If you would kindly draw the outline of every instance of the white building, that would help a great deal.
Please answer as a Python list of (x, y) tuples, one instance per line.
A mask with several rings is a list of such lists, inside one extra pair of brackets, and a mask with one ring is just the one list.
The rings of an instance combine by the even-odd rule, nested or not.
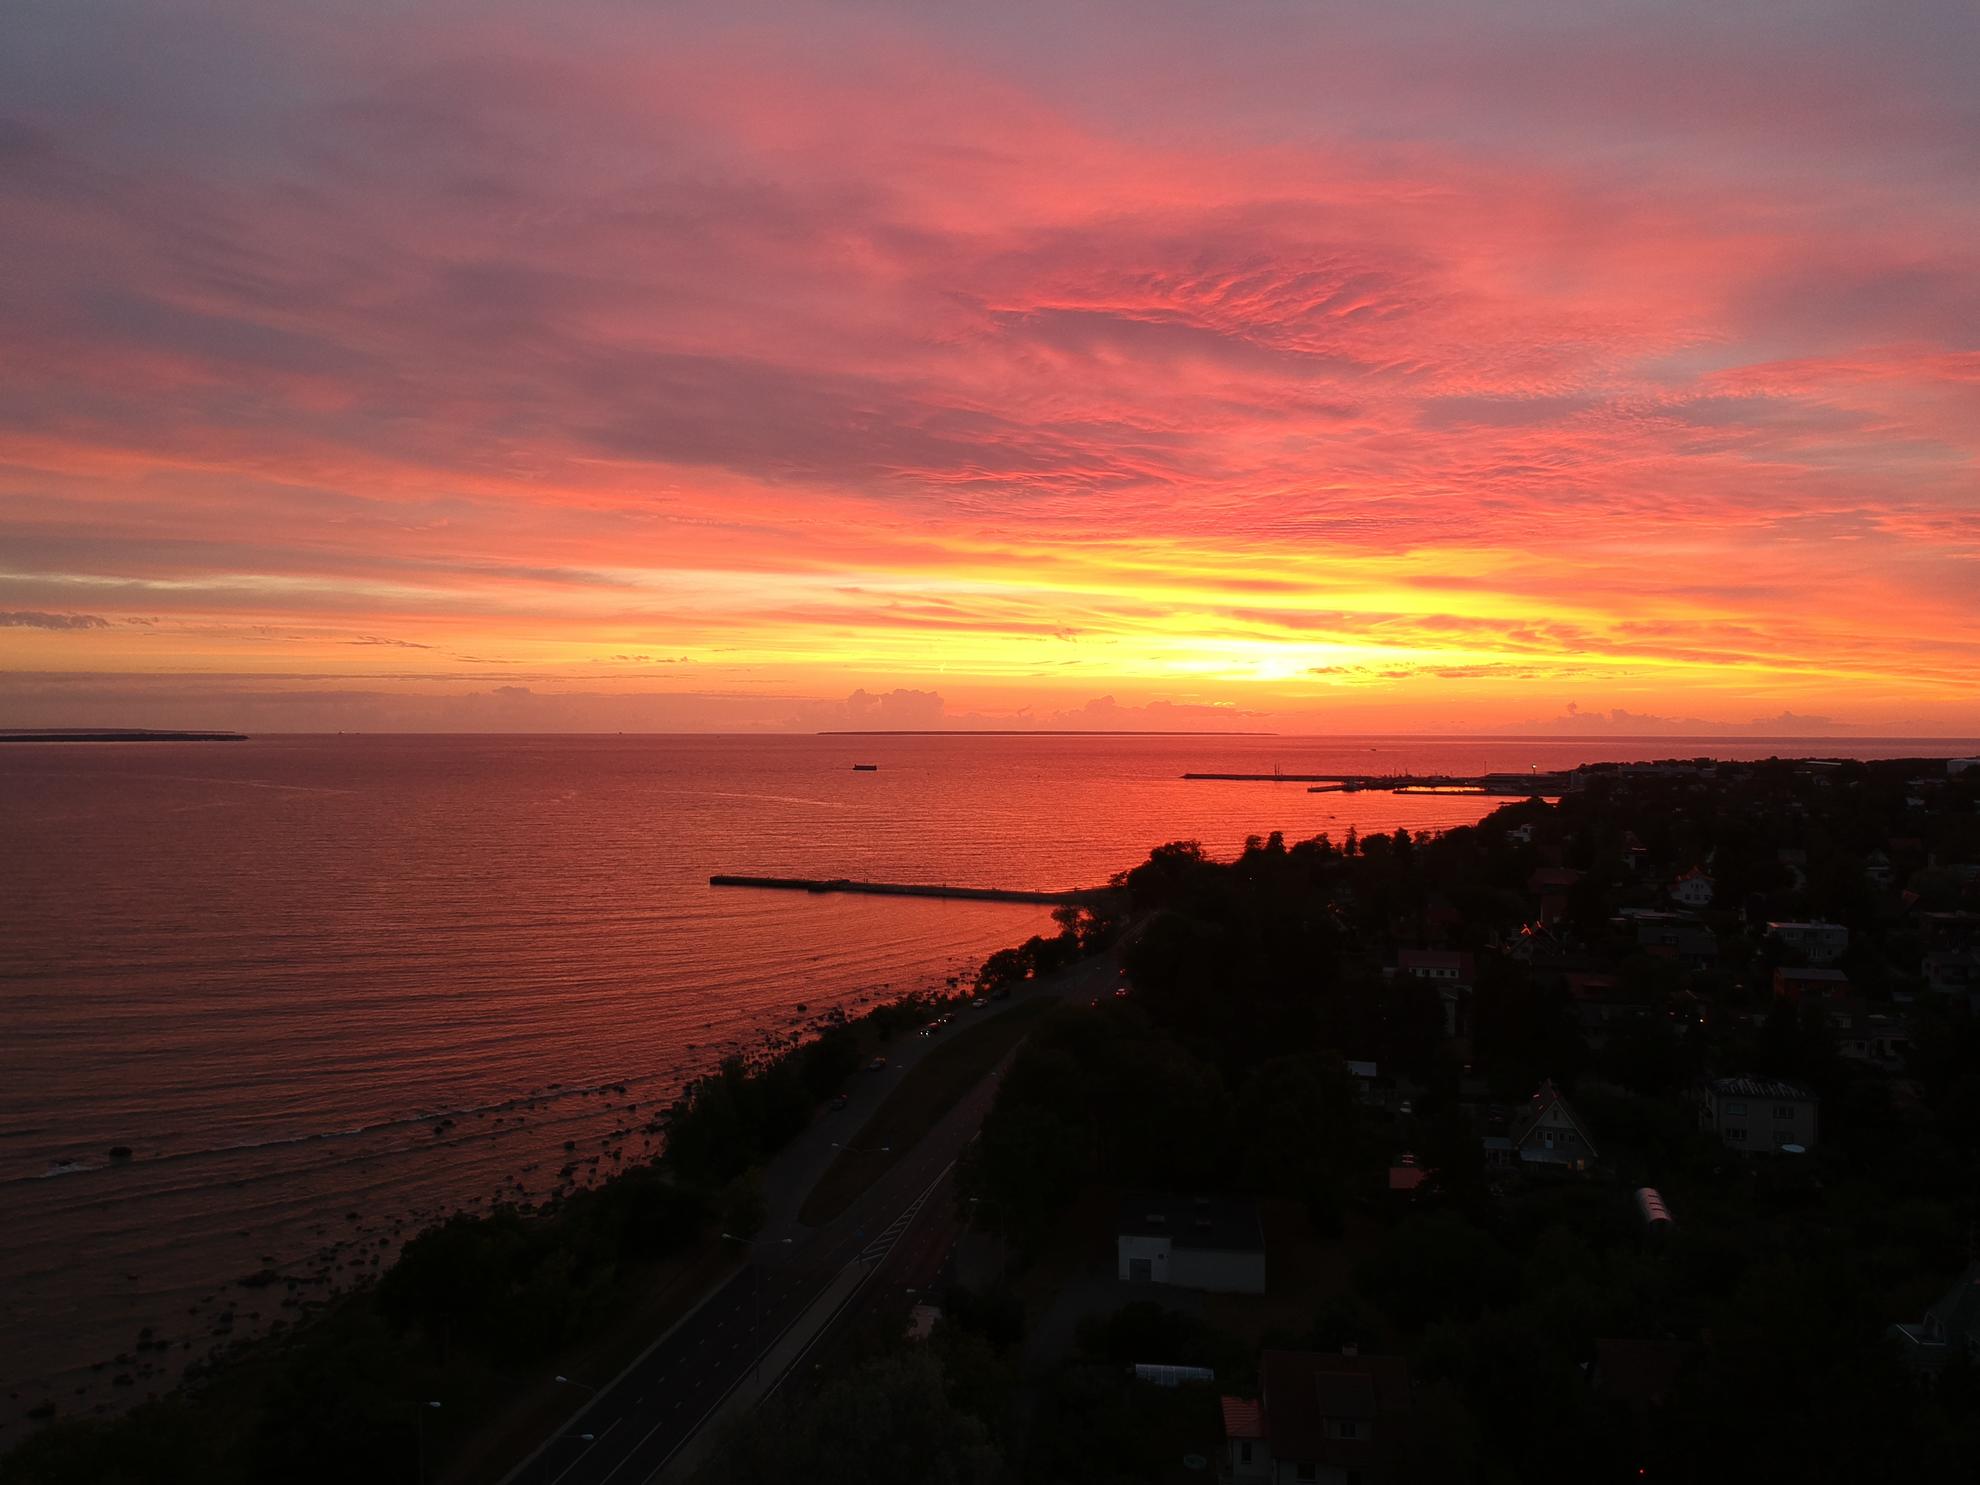
[(1163, 1284), (1211, 1292), (1263, 1294), (1266, 1288), (1265, 1250), (1261, 1224), (1254, 1204), (1227, 1198), (1162, 1196), (1130, 1193), (1122, 1198), (1117, 1227), (1117, 1277), (1124, 1282)]
[(1849, 950), (1850, 935), (1846, 926), (1825, 922), (1770, 922), (1766, 925), (1767, 933), (1785, 947), (1802, 955), (1811, 965), (1831, 964)]
[(1713, 899), (1714, 891), (1713, 879), (1700, 868), (1694, 867), (1676, 880), (1670, 890), (1671, 898), (1688, 908), (1702, 908), (1710, 905)]
[(1791, 1145), (1803, 1151), (1814, 1149), (1818, 1134), (1818, 1097), (1812, 1090), (1785, 1081), (1747, 1077), (1714, 1078), (1704, 1086), (1701, 1122), (1715, 1133), (1727, 1148), (1745, 1153), (1774, 1152)]

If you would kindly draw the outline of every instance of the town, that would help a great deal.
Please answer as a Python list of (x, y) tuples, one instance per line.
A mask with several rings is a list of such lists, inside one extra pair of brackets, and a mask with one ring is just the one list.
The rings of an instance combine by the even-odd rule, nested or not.
[(1120, 916), (1079, 920), (1095, 941), (1119, 934), (1120, 988), (1040, 1023), (1019, 1050), (960, 1175), (970, 1226), (939, 1291), (869, 1325), (862, 1361), (790, 1408), (789, 1426), (736, 1439), (716, 1478), (768, 1481), (804, 1458), (881, 1458), (911, 1396), (941, 1401), (941, 1419), (911, 1431), (928, 1479), (1317, 1481), (1931, 1478), (1961, 1473), (1980, 1434), (1980, 1266), (1974, 1244), (1980, 978), (1980, 763), (1697, 762), (1584, 768), (1558, 802), (1522, 801), (1442, 837), (1253, 842), (1231, 863), (1177, 843), (1123, 877)]

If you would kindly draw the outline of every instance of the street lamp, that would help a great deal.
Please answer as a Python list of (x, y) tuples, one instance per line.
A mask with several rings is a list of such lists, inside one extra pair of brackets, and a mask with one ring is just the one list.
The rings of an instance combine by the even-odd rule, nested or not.
[(424, 1485), (425, 1479), (424, 1432), (424, 1419), (428, 1411), (440, 1409), (442, 1405), (438, 1400), (430, 1400), (416, 1405), (416, 1437), (418, 1468), (417, 1478), (420, 1485)]

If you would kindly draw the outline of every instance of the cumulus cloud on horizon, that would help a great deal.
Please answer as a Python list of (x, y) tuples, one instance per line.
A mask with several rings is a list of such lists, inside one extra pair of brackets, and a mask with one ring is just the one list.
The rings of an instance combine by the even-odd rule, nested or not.
[(102, 617), (88, 614), (39, 612), (35, 611), (0, 611), (0, 627), (15, 627), (51, 630), (85, 630), (109, 627), (109, 621)]

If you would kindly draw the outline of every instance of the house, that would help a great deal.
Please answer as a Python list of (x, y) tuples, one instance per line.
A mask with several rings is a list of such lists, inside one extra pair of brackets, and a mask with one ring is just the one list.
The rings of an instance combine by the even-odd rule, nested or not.
[(1398, 952), (1397, 969), (1399, 974), (1422, 980), (1461, 986), (1471, 986), (1475, 977), (1474, 960), (1469, 953), (1441, 950), (1405, 949)]
[(1709, 926), (1686, 914), (1645, 912), (1634, 915), (1638, 945), (1652, 955), (1698, 964), (1710, 964), (1718, 958), (1717, 936)]
[(1537, 963), (1560, 957), (1565, 948), (1545, 921), (1523, 924), (1507, 945), (1507, 951), (1514, 957), (1526, 963)]
[(1438, 987), (1446, 1035), (1453, 1037), (1460, 1035), (1465, 1021), (1465, 999), (1475, 979), (1474, 961), (1469, 953), (1440, 950), (1409, 949), (1398, 952), (1397, 973)]
[(1508, 1123), (1506, 1135), (1485, 1138), (1486, 1159), (1495, 1164), (1525, 1163), (1581, 1171), (1597, 1157), (1597, 1150), (1586, 1128), (1550, 1080), (1543, 1083), (1524, 1109)]
[(1797, 1002), (1805, 995), (1820, 997), (1834, 997), (1848, 994), (1850, 982), (1846, 972), (1831, 968), (1783, 966), (1775, 969), (1772, 977), (1775, 999)]
[(1921, 958), (1921, 971), (1928, 989), (1938, 994), (1959, 995), (1980, 990), (1980, 954), (1970, 950), (1930, 952)]
[(1582, 872), (1571, 868), (1553, 867), (1540, 867), (1531, 872), (1527, 884), (1530, 891), (1539, 896), (1538, 911), (1540, 920), (1545, 923), (1559, 922), (1566, 917), (1570, 892), (1582, 877)]
[(1622, 863), (1633, 874), (1639, 872), (1648, 858), (1648, 849), (1633, 831), (1624, 831)]
[(1722, 1144), (1741, 1153), (1768, 1152), (1793, 1147), (1800, 1151), (1813, 1150), (1817, 1140), (1819, 1099), (1812, 1090), (1786, 1081), (1742, 1076), (1713, 1079), (1702, 1088), (1701, 1126), (1716, 1132)]
[(1980, 1261), (1969, 1266), (1962, 1276), (1927, 1312), (1921, 1324), (1893, 1324), (1885, 1334), (1899, 1342), (1906, 1362), (1919, 1371), (1936, 1372), (1960, 1356), (1980, 1362)]
[(1800, 955), (1811, 965), (1831, 965), (1848, 950), (1850, 939), (1848, 927), (1825, 922), (1771, 921), (1766, 924), (1766, 933), (1783, 947)]
[(1117, 1270), (1121, 1281), (1163, 1284), (1209, 1292), (1263, 1294), (1266, 1288), (1265, 1246), (1259, 1216), (1254, 1204), (1229, 1198), (1183, 1197), (1129, 1193), (1122, 1198), (1117, 1225)]
[(1670, 889), (1670, 897), (1687, 908), (1702, 908), (1710, 905), (1713, 899), (1713, 879), (1700, 868), (1694, 867), (1676, 879)]
[(1831, 1007), (1826, 1018), (1835, 1035), (1838, 1054), (1845, 1058), (1893, 1071), (1901, 1069), (1909, 1046), (1908, 1030), (1900, 1018), (1872, 1010), (1860, 1001), (1844, 1001)]
[(1571, 1001), (1577, 1023), (1586, 1034), (1599, 1038), (1610, 1023), (1618, 1020), (1639, 1019), (1650, 1012), (1642, 996), (1623, 986), (1617, 975), (1591, 970), (1570, 970), (1562, 975), (1563, 985)]
[(1311, 1483), (1318, 1485), (1389, 1485), (1404, 1478), (1408, 1449), (1410, 1400), (1407, 1364), (1401, 1357), (1360, 1356), (1347, 1347), (1341, 1355), (1268, 1351), (1261, 1357), (1259, 1399), (1221, 1398), (1226, 1439), (1225, 1478), (1247, 1485)]
[(1399, 1156), (1396, 1164), (1390, 1167), (1388, 1174), (1388, 1191), (1394, 1195), (1405, 1197), (1413, 1196), (1418, 1187), (1425, 1181), (1430, 1173), (1418, 1165), (1413, 1154), (1406, 1153)]

